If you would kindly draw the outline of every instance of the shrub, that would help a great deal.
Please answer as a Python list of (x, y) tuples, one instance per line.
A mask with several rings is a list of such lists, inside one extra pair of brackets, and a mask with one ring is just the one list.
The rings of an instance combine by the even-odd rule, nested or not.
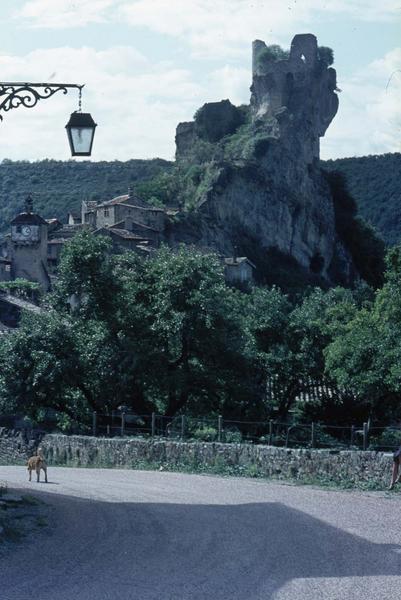
[(240, 431), (237, 429), (230, 429), (224, 431), (223, 440), (226, 443), (241, 443), (242, 439), (242, 435)]
[(386, 450), (390, 451), (400, 446), (401, 442), (401, 431), (396, 429), (391, 428), (387, 428), (379, 435), (375, 436), (371, 436), (369, 442), (369, 449), (376, 450)]
[(0, 282), (0, 291), (6, 292), (12, 295), (19, 297), (23, 299), (29, 299), (34, 301), (38, 301), (40, 297), (41, 293), (41, 289), (38, 283), (29, 281), (21, 278), (18, 278), (12, 281), (4, 282)]
[(256, 59), (258, 67), (262, 66), (265, 61), (272, 61), (287, 60), (289, 57), (289, 51), (282, 48), (278, 45), (274, 44), (265, 47), (259, 51)]
[(203, 425), (192, 432), (192, 436), (195, 440), (200, 441), (216, 441), (218, 434), (217, 429), (211, 426)]
[(329, 47), (321, 46), (318, 47), (318, 52), (319, 60), (325, 64), (327, 66), (329, 66), (333, 64), (334, 60), (334, 54), (333, 50)]

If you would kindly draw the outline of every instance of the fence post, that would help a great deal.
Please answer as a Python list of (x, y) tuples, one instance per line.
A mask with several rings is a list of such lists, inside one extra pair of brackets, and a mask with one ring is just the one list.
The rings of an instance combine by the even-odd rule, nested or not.
[(273, 422), (271, 419), (269, 422), (269, 436), (268, 445), (271, 446), (273, 445)]
[(221, 415), (219, 415), (218, 418), (218, 442), (221, 442), (222, 440), (222, 431), (223, 419)]
[(313, 421), (311, 424), (311, 447), (314, 448), (315, 448), (316, 444), (316, 435), (315, 424)]
[(154, 437), (155, 435), (155, 418), (156, 416), (154, 412), (152, 412), (151, 429), (151, 436)]
[(122, 412), (121, 415), (121, 436), (124, 436), (125, 432), (125, 412)]
[(112, 410), (111, 413), (111, 434), (113, 437), (114, 433), (113, 433), (115, 428), (115, 426), (114, 428), (115, 422), (115, 410)]
[(364, 422), (363, 425), (363, 450), (365, 451), (367, 450), (368, 442), (368, 426), (367, 422)]
[(354, 446), (355, 442), (355, 427), (353, 424), (351, 427), (351, 432), (350, 445), (351, 447)]
[(287, 428), (286, 435), (285, 448), (288, 448), (289, 444), (289, 438), (290, 432), (292, 428), (292, 426), (288, 426)]
[(96, 411), (93, 411), (92, 420), (92, 433), (94, 437), (96, 437), (97, 429), (97, 415)]
[(181, 418), (181, 438), (184, 439), (185, 435), (185, 415), (182, 415)]

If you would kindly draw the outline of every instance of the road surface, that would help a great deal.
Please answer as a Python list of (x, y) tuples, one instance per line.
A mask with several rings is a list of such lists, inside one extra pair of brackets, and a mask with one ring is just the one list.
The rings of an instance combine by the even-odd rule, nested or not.
[(401, 491), (393, 494), (333, 491), (247, 479), (126, 470), (49, 468), (49, 484), (28, 483), (24, 467), (0, 467), (0, 480), (6, 480), (11, 488), (26, 491), (44, 500), (48, 506), (48, 527), (0, 552), (0, 600), (185, 600), (335, 600), (393, 600), (401, 596), (401, 527), (400, 523)]

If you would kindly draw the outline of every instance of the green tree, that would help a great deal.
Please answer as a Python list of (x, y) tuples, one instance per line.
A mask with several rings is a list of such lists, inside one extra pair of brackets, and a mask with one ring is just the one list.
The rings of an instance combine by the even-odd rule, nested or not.
[(401, 247), (396, 247), (388, 253), (386, 261), (387, 267), (385, 286), (376, 292), (375, 299), (371, 306), (362, 307), (331, 342), (325, 351), (326, 361), (326, 369), (336, 380), (339, 386), (352, 391), (364, 408), (365, 416), (384, 422), (400, 417), (401, 381), (399, 363), (401, 352)]
[(79, 415), (81, 417), (87, 408), (73, 392), (79, 389), (80, 383), (77, 377), (81, 370), (80, 359), (76, 351), (70, 323), (60, 319), (60, 315), (52, 311), (43, 315), (24, 314), (20, 328), (13, 335), (3, 336), (0, 343), (1, 403), (5, 412), (20, 411), (35, 417), (39, 409), (51, 408), (64, 413), (73, 418)]
[(50, 300), (54, 308), (62, 312), (70, 312), (71, 306), (75, 308), (79, 317), (83, 319), (87, 318), (104, 320), (108, 322), (112, 322), (118, 310), (118, 299), (120, 291), (119, 281), (114, 277), (113, 268), (114, 263), (111, 251), (111, 240), (104, 236), (96, 236), (88, 231), (83, 231), (75, 236), (63, 249), (58, 272), (58, 277), (54, 292)]
[[(225, 286), (222, 266), (216, 255), (180, 247), (175, 253), (165, 247), (146, 260), (135, 254), (113, 255), (107, 240), (85, 232), (75, 238), (66, 248), (61, 260), (60, 277), (50, 298), (48, 311), (35, 317), (25, 316), (18, 332), (0, 341), (0, 353), (2, 365), (2, 398), (30, 414), (38, 408), (53, 408), (68, 415), (88, 416), (90, 411), (109, 412), (123, 403), (142, 415), (156, 409), (172, 415), (182, 410), (198, 413), (210, 411), (239, 411), (251, 404), (247, 399), (246, 376), (248, 363), (244, 351), (244, 339), (240, 306), (244, 296)], [(78, 301), (71, 310), (68, 300), (73, 294)]]
[(119, 258), (119, 267), (124, 283), (128, 311), (125, 316), (128, 324), (138, 322), (145, 330), (140, 337), (143, 345), (140, 359), (143, 385), (147, 396), (158, 398), (159, 406), (168, 414), (172, 415), (185, 408), (195, 412), (205, 410), (222, 410), (226, 399), (230, 396), (232, 403), (242, 388), (237, 368), (244, 362), (242, 354), (243, 340), (240, 321), (235, 311), (238, 293), (225, 286), (222, 266), (216, 255), (203, 253), (183, 247), (174, 252), (164, 247), (157, 252), (154, 257), (138, 266), (138, 258), (126, 255)]

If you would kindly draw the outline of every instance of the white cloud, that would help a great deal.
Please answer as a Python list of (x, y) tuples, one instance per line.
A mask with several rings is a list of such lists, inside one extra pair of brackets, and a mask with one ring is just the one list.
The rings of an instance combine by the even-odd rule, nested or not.
[(250, 39), (267, 39), (271, 43), (282, 43), (286, 45), (293, 35), (302, 31), (307, 32), (319, 21), (344, 16), (362, 21), (390, 21), (401, 18), (401, 8), (399, 0), (384, 0), (379, 3), (375, 0), (331, 0), (323, 3), (319, 0), (153, 0), (132, 0), (118, 4), (118, 13), (132, 26), (148, 28), (156, 33), (165, 34), (178, 38), (191, 47), (193, 57), (204, 57), (244, 56), (249, 50)]
[(322, 141), (322, 158), (332, 158), (340, 156), (355, 156), (380, 153), (401, 151), (401, 75), (399, 71), (401, 64), (401, 48), (396, 48), (380, 59), (373, 62), (351, 78), (342, 80), (339, 84), (341, 88), (339, 112)]
[(296, 32), (309, 30), (311, 25), (324, 17), (329, 19), (344, 16), (362, 21), (391, 21), (400, 18), (401, 13), (399, 0), (350, 0), (331, 0), (324, 3), (320, 0), (108, 0), (29, 0), (16, 12), (16, 16), (25, 26), (48, 28), (67, 28), (83, 26), (89, 23), (107, 22), (124, 23), (136, 27), (145, 28), (157, 33), (177, 38), (190, 47), (193, 56), (202, 57), (243, 56), (248, 50), (250, 40), (257, 38), (269, 39), (270, 43), (287, 43)]
[(81, 27), (91, 23), (105, 22), (109, 17), (109, 10), (116, 8), (117, 0), (29, 0), (23, 5), (21, 9), (15, 12), (15, 17), (19, 19), (23, 19), (26, 23), (34, 27), (51, 28), (58, 28)]
[(229, 65), (225, 66), (212, 72), (209, 76), (206, 87), (208, 94), (203, 102), (216, 101), (223, 99), (229, 99), (234, 105), (248, 104), (250, 95), (249, 88), (251, 84), (251, 68), (246, 69)]

